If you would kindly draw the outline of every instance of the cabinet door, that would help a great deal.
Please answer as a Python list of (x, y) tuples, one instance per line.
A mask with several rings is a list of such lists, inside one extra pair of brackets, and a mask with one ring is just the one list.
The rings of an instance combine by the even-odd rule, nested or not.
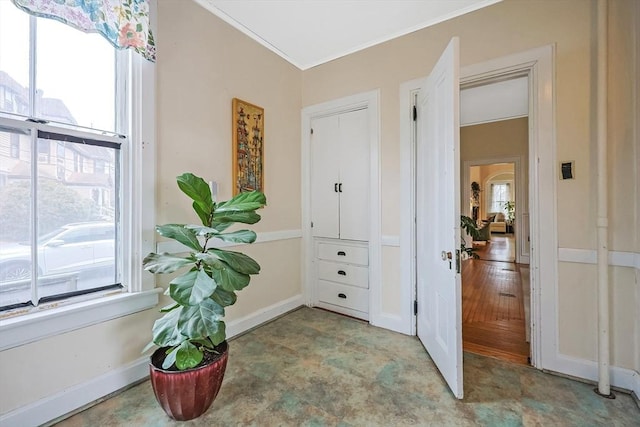
[(364, 109), (341, 114), (339, 118), (340, 142), (340, 211), (340, 239), (365, 241), (369, 239), (369, 175), (370, 166), (368, 120), (368, 111)]
[(339, 164), (338, 159), (339, 137), (339, 125), (338, 116), (327, 116), (329, 117), (314, 118), (311, 123), (312, 130), (311, 141), (311, 207), (312, 235), (318, 237), (339, 238), (339, 193), (337, 192), (339, 180)]

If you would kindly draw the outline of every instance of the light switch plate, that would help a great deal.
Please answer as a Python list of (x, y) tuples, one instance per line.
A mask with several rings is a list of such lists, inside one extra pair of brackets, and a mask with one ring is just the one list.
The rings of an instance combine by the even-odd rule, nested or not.
[(560, 164), (560, 179), (564, 180), (569, 179), (574, 179), (575, 177), (575, 161), (561, 161)]

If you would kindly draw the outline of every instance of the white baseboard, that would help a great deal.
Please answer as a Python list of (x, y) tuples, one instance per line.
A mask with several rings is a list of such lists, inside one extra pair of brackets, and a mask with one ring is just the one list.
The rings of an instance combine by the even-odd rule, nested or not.
[(56, 419), (94, 402), (99, 399), (138, 381), (149, 375), (149, 357), (143, 357), (131, 363), (106, 373), (93, 379), (69, 388), (0, 416), (0, 427), (18, 427), (39, 426)]
[[(143, 379), (149, 375), (149, 357), (145, 356), (125, 366), (115, 369), (95, 378), (52, 395), (7, 413), (0, 416), (0, 427), (23, 427), (38, 426), (59, 418)], [(293, 297), (255, 312), (237, 320), (227, 322), (227, 337), (231, 338), (249, 330), (305, 304), (302, 294)]]
[(262, 324), (299, 307), (306, 304), (302, 294), (300, 294), (283, 301), (277, 303), (259, 310), (244, 317), (231, 321), (226, 322), (226, 330), (227, 338), (232, 338)]
[(381, 238), (381, 245), (384, 246), (400, 247), (400, 236), (398, 235), (382, 235)]
[(407, 325), (406, 319), (403, 319), (402, 316), (385, 313), (381, 313), (374, 319), (370, 319), (371, 325), (407, 335), (413, 335), (410, 329), (410, 325)]
[[(572, 357), (563, 355), (559, 355), (553, 365), (545, 369), (578, 378), (585, 379), (589, 381), (597, 382), (598, 378), (598, 367), (597, 362)], [(636, 396), (640, 396), (640, 373), (630, 369), (610, 366), (610, 382), (612, 386), (631, 392), (635, 393)]]

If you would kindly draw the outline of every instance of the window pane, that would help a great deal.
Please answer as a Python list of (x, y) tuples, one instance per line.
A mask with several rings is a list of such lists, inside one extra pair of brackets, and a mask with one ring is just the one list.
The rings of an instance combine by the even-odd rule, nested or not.
[[(116, 262), (115, 166), (117, 150), (104, 147), (60, 141), (39, 139), (38, 147), (44, 142), (55, 148), (49, 149), (50, 163), (38, 163), (38, 193), (39, 263), (38, 296), (43, 297), (99, 288), (117, 283)], [(92, 166), (103, 161), (105, 168), (97, 170)], [(77, 168), (77, 164), (82, 164), (83, 168)]]
[(29, 16), (14, 6), (12, 2), (0, 0), (0, 111), (25, 116), (29, 116)]
[(53, 20), (38, 18), (37, 23), (36, 51), (37, 61), (36, 80), (37, 84), (36, 101), (36, 117), (56, 122), (74, 124), (101, 130), (115, 131), (115, 49), (103, 38), (96, 34), (86, 34)]
[(31, 300), (31, 232), (30, 227), (31, 197), (31, 159), (30, 136), (6, 131), (0, 131), (0, 307), (10, 305), (27, 302)]

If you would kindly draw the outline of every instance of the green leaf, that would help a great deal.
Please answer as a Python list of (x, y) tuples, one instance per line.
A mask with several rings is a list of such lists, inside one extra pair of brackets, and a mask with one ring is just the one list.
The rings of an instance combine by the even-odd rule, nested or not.
[(212, 268), (211, 273), (218, 286), (227, 291), (231, 292), (243, 289), (245, 287), (250, 283), (250, 276), (247, 274), (241, 273), (228, 266), (229, 265), (221, 261), (220, 261), (224, 268)]
[(195, 263), (195, 261), (191, 255), (187, 257), (182, 257), (166, 253), (159, 254), (151, 253), (145, 257), (143, 261), (143, 267), (147, 270), (155, 274), (171, 273), (181, 268)]
[(208, 349), (213, 350), (215, 346), (213, 344), (209, 339), (198, 339), (190, 341), (195, 344), (199, 344), (202, 347), (204, 347)]
[(199, 304), (205, 299), (209, 297), (215, 290), (216, 286), (216, 282), (202, 269), (195, 269), (173, 279), (170, 283), (170, 296), (179, 304), (183, 306), (191, 306)]
[(180, 344), (184, 339), (181, 334), (178, 327), (178, 321), (183, 308), (181, 307), (167, 313), (163, 316), (155, 321), (152, 329), (153, 337), (153, 342), (160, 347), (174, 346)]
[(475, 240), (479, 239), (480, 233), (476, 223), (473, 219), (465, 215), (461, 215), (461, 228), (464, 230)]
[(247, 255), (237, 252), (213, 248), (208, 250), (209, 253), (213, 253), (221, 260), (225, 262), (234, 270), (240, 273), (249, 274), (258, 274), (260, 270), (260, 267), (258, 263)]
[(176, 353), (176, 366), (179, 370), (183, 370), (195, 367), (202, 361), (203, 357), (203, 353), (198, 348), (188, 341), (185, 341), (177, 348)]
[(207, 218), (213, 208), (213, 204), (210, 187), (203, 179), (190, 173), (185, 173), (177, 177), (177, 182), (180, 189), (198, 205), (202, 213), (206, 213)]
[(253, 243), (256, 239), (256, 233), (250, 230), (240, 230), (223, 234), (218, 230), (211, 227), (195, 225), (186, 225), (185, 227), (193, 231), (198, 236), (214, 237), (227, 242), (248, 243)]
[(226, 326), (224, 322), (222, 321), (218, 321), (217, 324), (217, 331), (216, 333), (209, 336), (209, 337), (211, 341), (214, 345), (217, 345), (223, 342), (226, 338)]
[(220, 269), (224, 267), (222, 263), (218, 257), (209, 250), (208, 252), (202, 252), (194, 254), (196, 259), (203, 262), (207, 266)]
[(261, 191), (252, 191), (248, 192), (240, 193), (228, 201), (222, 202), (216, 207), (216, 212), (239, 211), (249, 211), (258, 209), (264, 207), (266, 204), (266, 197)]
[(197, 254), (197, 257), (206, 265), (207, 271), (211, 274), (217, 285), (227, 291), (231, 292), (242, 289), (248, 285), (250, 281), (250, 276), (247, 274), (241, 273), (233, 269), (225, 262), (219, 259), (217, 255), (209, 252)]
[(175, 363), (176, 359), (176, 353), (177, 353), (175, 348), (171, 348), (166, 352), (166, 356), (163, 362), (162, 367), (163, 369), (167, 370)]
[(190, 339), (200, 339), (219, 336), (220, 322), (224, 315), (224, 308), (210, 298), (203, 300), (199, 305), (185, 307), (181, 310), (181, 314), (178, 321), (178, 328), (184, 336)]
[(170, 304), (160, 309), (160, 312), (169, 312), (179, 307), (180, 307), (180, 305), (176, 303), (172, 303), (174, 304)]
[(210, 297), (217, 303), (223, 307), (233, 305), (237, 301), (237, 297), (234, 292), (225, 290), (221, 287), (218, 287), (214, 293)]
[(233, 232), (215, 235), (215, 237), (222, 240), (226, 242), (249, 243), (253, 243), (256, 239), (256, 233), (250, 230), (239, 230)]
[(210, 218), (210, 211), (211, 210), (202, 208), (198, 203), (194, 201), (192, 205), (193, 208), (196, 213), (200, 219), (203, 225), (207, 226), (208, 224), (209, 226)]
[(233, 222), (217, 221), (212, 221), (211, 226), (211, 228), (215, 230), (219, 233), (221, 233), (232, 225), (233, 225)]
[(195, 233), (183, 224), (164, 224), (166, 225), (157, 226), (156, 229), (161, 236), (173, 239), (194, 250), (201, 251), (202, 247), (199, 242)]
[(193, 225), (186, 225), (185, 227), (191, 230), (198, 236), (206, 236), (215, 235), (219, 234), (218, 230), (215, 229), (207, 226)]
[(232, 211), (228, 212), (214, 213), (212, 226), (215, 228), (214, 224), (218, 223), (241, 222), (239, 223), (252, 224), (257, 223), (261, 219), (260, 215), (254, 212), (237, 212)]

